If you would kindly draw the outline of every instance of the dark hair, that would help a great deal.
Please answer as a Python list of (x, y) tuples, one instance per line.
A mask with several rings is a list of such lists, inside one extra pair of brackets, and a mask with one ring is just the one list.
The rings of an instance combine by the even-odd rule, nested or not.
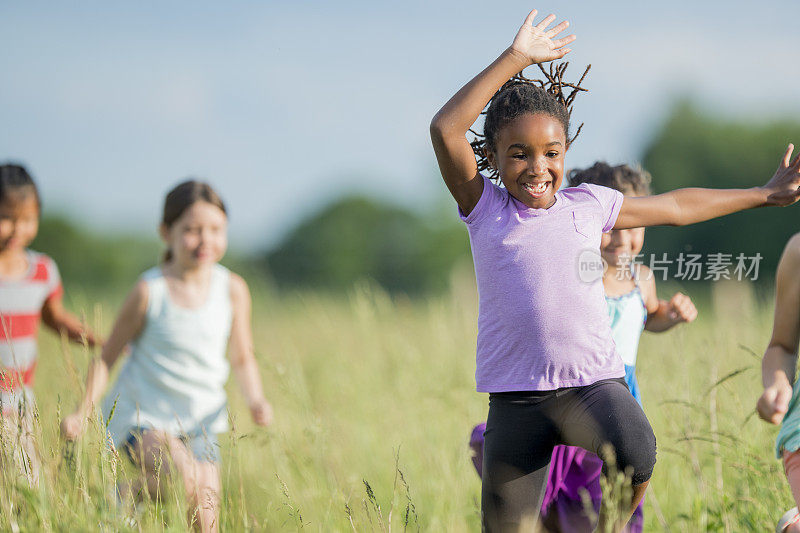
[(650, 189), (651, 175), (638, 165), (630, 166), (624, 164), (615, 166), (611, 166), (604, 162), (596, 162), (592, 167), (585, 169), (577, 169), (570, 172), (569, 177), (569, 186), (575, 186), (585, 183), (595, 184), (615, 189), (625, 194), (644, 196), (652, 194)]
[(479, 170), (488, 170), (492, 179), (499, 178), (498, 172), (489, 164), (487, 152), (495, 152), (498, 132), (507, 124), (521, 115), (541, 113), (549, 115), (559, 121), (563, 127), (568, 147), (579, 134), (583, 124), (580, 125), (575, 135), (570, 138), (569, 129), (573, 102), (578, 93), (588, 91), (580, 86), (592, 65), (587, 66), (579, 81), (573, 84), (564, 81), (563, 76), (569, 63), (565, 62), (554, 66), (551, 62), (548, 72), (541, 64), (538, 65), (545, 78), (544, 81), (527, 78), (520, 72), (504, 84), (491, 99), (486, 110), (482, 113), (485, 117), (483, 135), (471, 130), (476, 138), (471, 144), (476, 156)]
[(23, 197), (28, 194), (33, 194), (39, 208), (41, 209), (41, 201), (37, 186), (28, 172), (23, 166), (15, 164), (0, 165), (0, 202), (5, 202), (11, 196)]
[[(211, 204), (219, 208), (223, 213), (227, 214), (225, 206), (221, 198), (211, 186), (207, 183), (195, 180), (187, 180), (177, 185), (167, 194), (164, 205), (162, 220), (162, 224), (167, 228), (171, 227), (184, 213), (187, 209), (200, 200)], [(163, 259), (166, 262), (172, 259), (172, 251), (168, 248)]]

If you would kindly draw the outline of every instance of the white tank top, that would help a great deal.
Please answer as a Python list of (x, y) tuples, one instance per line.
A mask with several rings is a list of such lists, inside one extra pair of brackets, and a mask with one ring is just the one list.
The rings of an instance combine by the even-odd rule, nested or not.
[(186, 434), (219, 433), (228, 430), (225, 386), (229, 373), (229, 365), (226, 354), (232, 319), (232, 309), (230, 297), (230, 271), (220, 265), (214, 265), (206, 302), (198, 308), (188, 309), (174, 304), (170, 297), (166, 281), (160, 267), (154, 267), (141, 275), (148, 287), (148, 302), (143, 330), (132, 343), (132, 351), (120, 372), (116, 383), (105, 399), (104, 412), (107, 419), (113, 408), (113, 415), (108, 428), (115, 445), (119, 445), (127, 439), (132, 428), (159, 429), (174, 435)]

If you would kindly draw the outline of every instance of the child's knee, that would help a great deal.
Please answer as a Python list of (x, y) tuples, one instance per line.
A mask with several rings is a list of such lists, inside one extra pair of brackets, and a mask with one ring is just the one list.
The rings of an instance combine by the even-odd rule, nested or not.
[[(630, 433), (618, 443), (618, 449), (612, 449), (615, 456), (617, 469), (630, 476), (632, 485), (637, 485), (649, 481), (656, 463), (656, 439), (651, 427), (648, 424)], [(604, 464), (604, 473), (608, 473), (606, 464)]]
[(787, 476), (800, 476), (800, 450), (797, 451), (789, 452), (783, 452), (783, 460), (784, 470)]
[(200, 473), (196, 467), (192, 467), (188, 468), (185, 468), (180, 471), (186, 497), (193, 501), (198, 500), (201, 489), (204, 485), (201, 472)]
[(800, 450), (791, 452), (784, 451), (783, 456), (783, 464), (786, 477), (792, 491), (796, 504), (800, 495)]
[(204, 509), (216, 510), (218, 508), (220, 499), (220, 484), (218, 479), (218, 475), (214, 467), (198, 461), (195, 468), (188, 469), (192, 471), (184, 474), (184, 481), (186, 493), (193, 504), (197, 507)]
[(196, 499), (197, 506), (205, 510), (211, 510), (215, 511), (219, 508), (220, 500), (220, 494), (218, 488), (212, 484), (201, 484), (198, 488)]
[(139, 435), (135, 436), (132, 441), (132, 450), (131, 455), (135, 462), (140, 464), (150, 473), (167, 473), (170, 467), (166, 448), (169, 436), (164, 432), (160, 431), (148, 430)]

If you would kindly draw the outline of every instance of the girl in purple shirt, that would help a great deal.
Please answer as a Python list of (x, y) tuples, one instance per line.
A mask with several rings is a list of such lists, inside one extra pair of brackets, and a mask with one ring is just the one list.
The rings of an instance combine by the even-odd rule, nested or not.
[[(624, 384), (625, 367), (614, 348), (603, 292), (599, 248), (602, 233), (612, 230), (657, 225), (685, 225), (760, 206), (793, 204), (800, 196), (800, 155), (791, 160), (793, 148), (790, 144), (775, 174), (764, 186), (738, 190), (683, 189), (656, 196), (623, 198), (621, 192), (591, 184), (559, 190), (563, 178), (565, 153), (574, 139), (569, 130), (570, 107), (577, 90), (562, 82), (563, 68), (550, 68), (549, 83), (536, 85), (515, 76), (527, 67), (565, 57), (575, 36), (558, 37), (569, 26), (566, 21), (548, 29), (556, 16), (550, 15), (534, 26), (535, 10), (529, 14), (510, 47), (447, 102), (432, 120), (430, 131), (441, 173), (468, 227), (479, 293), (479, 309), (476, 381), (479, 391), (490, 393), (484, 453), (482, 488), (482, 520), (486, 531), (514, 530), (538, 518), (552, 450), (558, 444), (578, 446), (599, 455), (612, 449), (618, 468), (631, 474), (632, 498), (621, 502), (619, 515), (611, 525), (607, 516), (600, 515), (600, 527), (622, 528), (644, 495), (655, 463), (655, 437), (643, 412)], [(488, 103), (482, 140), (471, 145), (466, 135)], [(504, 185), (498, 186), (478, 171), (485, 168)]]
[[(602, 235), (601, 254), (608, 267), (603, 274), (604, 293), (616, 349), (625, 366), (625, 381), (633, 397), (642, 405), (635, 369), (639, 339), (644, 329), (655, 332), (665, 331), (681, 323), (694, 321), (698, 312), (689, 297), (678, 292), (668, 301), (657, 298), (655, 278), (648, 267), (633, 261), (643, 248), (644, 227), (613, 231)], [(596, 516), (586, 512), (588, 507), (596, 515), (600, 511), (602, 496), (600, 479), (603, 462), (595, 455), (579, 447), (558, 445), (553, 449), (545, 493), (541, 509), (541, 519), (548, 531), (568, 533), (592, 530)], [(569, 181), (573, 187), (582, 183), (592, 183), (620, 190), (626, 197), (651, 195), (649, 172), (626, 165), (611, 166), (598, 161), (589, 169), (571, 171)], [(473, 461), (480, 476), (483, 453), (483, 434), (485, 422), (474, 427), (469, 443), (474, 452)], [(628, 533), (641, 533), (643, 526), (642, 502), (637, 508), (628, 524)]]

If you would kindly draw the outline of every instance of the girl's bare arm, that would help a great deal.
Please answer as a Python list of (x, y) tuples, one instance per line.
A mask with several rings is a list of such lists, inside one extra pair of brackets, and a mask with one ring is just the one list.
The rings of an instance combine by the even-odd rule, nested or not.
[(230, 361), (235, 376), (249, 407), (254, 421), (259, 425), (265, 426), (271, 423), (273, 416), (271, 406), (264, 397), (259, 369), (255, 358), (251, 322), (251, 296), (246, 282), (239, 275), (231, 274), (231, 297), (233, 309), (233, 319), (229, 344)]
[(658, 298), (657, 294), (655, 277), (651, 270), (645, 265), (640, 265), (638, 274), (640, 286), (647, 314), (645, 330), (652, 332), (664, 332), (680, 323), (693, 321), (697, 316), (697, 310), (689, 297), (679, 292), (674, 295), (669, 301)]
[(685, 188), (658, 195), (642, 197), (625, 197), (614, 228), (619, 229), (659, 225), (682, 226), (715, 218), (747, 209), (765, 206), (785, 206), (790, 205), (800, 199), (800, 154), (791, 160), (794, 145), (790, 144), (775, 174), (764, 186), (747, 189), (719, 189)]
[(94, 407), (99, 401), (107, 387), (109, 371), (113, 366), (128, 343), (139, 335), (144, 325), (148, 299), (148, 291), (146, 282), (140, 281), (129, 294), (121, 308), (111, 334), (103, 347), (100, 358), (94, 359), (90, 365), (87, 376), (85, 395), (74, 412), (63, 420), (61, 425), (62, 435), (66, 438), (72, 440), (81, 435), (85, 419), (93, 412)]
[(511, 45), (490, 65), (458, 91), (435, 115), (430, 126), (431, 139), (442, 175), (449, 190), (463, 212), (467, 215), (479, 201), (483, 188), (483, 182), (478, 172), (474, 154), (466, 135), (470, 127), (478, 118), (483, 109), (500, 87), (514, 75), (531, 65), (561, 58), (571, 50), (564, 47), (575, 39), (574, 35), (552, 40), (568, 26), (567, 20), (547, 31), (547, 26), (555, 20), (555, 15), (549, 15), (534, 27), (533, 22), (538, 11), (534, 10), (530, 12)]
[(43, 323), (57, 333), (65, 333), (70, 340), (77, 343), (81, 343), (85, 342), (89, 346), (94, 346), (102, 343), (97, 336), (74, 315), (66, 310), (63, 305), (62, 297), (59, 295), (49, 298), (43, 305), (41, 315)]
[(669, 301), (656, 298), (657, 305), (653, 311), (648, 310), (648, 315), (645, 330), (652, 332), (664, 332), (681, 323), (690, 322), (695, 320), (697, 316), (697, 310), (689, 297), (678, 291)]
[(772, 337), (762, 359), (762, 383), (765, 389), (757, 404), (757, 409), (761, 418), (775, 424), (780, 423), (787, 410), (791, 398), (797, 360), (798, 344), (800, 340), (800, 273), (800, 234), (796, 234), (788, 243), (781, 258), (776, 275), (776, 302)]

